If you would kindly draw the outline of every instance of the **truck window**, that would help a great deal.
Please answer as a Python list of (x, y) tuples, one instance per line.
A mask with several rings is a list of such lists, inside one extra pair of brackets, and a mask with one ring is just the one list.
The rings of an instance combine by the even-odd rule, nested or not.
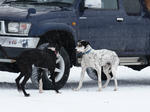
[(113, 10), (118, 9), (118, 0), (85, 0), (85, 7), (88, 8), (99, 9), (103, 9), (106, 10), (104, 9), (109, 10)]
[(145, 0), (145, 3), (148, 11), (150, 12), (150, 0)]
[(141, 5), (139, 0), (123, 0), (123, 3), (126, 13), (131, 16), (136, 16), (140, 15), (141, 11)]

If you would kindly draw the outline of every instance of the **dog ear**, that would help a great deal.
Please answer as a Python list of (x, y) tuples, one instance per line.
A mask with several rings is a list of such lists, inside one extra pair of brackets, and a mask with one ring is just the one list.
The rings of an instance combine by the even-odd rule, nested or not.
[(82, 41), (83, 46), (84, 46), (86, 49), (87, 45), (89, 45), (91, 44), (87, 41)]
[(77, 42), (77, 46), (80, 42), (81, 43), (82, 40), (78, 40)]
[(47, 47), (47, 49), (54, 51), (56, 51), (56, 48), (54, 47)]
[(47, 47), (54, 47), (57, 53), (58, 51), (59, 53), (60, 47), (61, 49), (60, 45), (54, 42), (49, 42), (49, 46)]
[(57, 53), (58, 52), (60, 51), (60, 47), (57, 43), (55, 47)]
[(87, 41), (86, 40), (86, 45), (90, 45), (91, 44)]
[(85, 40), (78, 40), (77, 43), (81, 43), (86, 41)]

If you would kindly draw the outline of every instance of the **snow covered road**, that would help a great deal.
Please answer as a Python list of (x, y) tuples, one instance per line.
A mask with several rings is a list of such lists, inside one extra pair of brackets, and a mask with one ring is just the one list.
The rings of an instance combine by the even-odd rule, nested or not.
[(79, 91), (78, 92), (72, 91), (72, 87), (73, 88), (77, 87), (81, 68), (72, 67), (70, 75), (68, 82), (64, 88), (59, 91), (63, 92), (61, 94), (57, 94), (53, 91), (44, 91), (44, 93), (40, 94), (39, 95), (38, 90), (37, 90), (33, 88), (31, 82), (28, 82), (27, 89), (28, 87), (27, 91), (32, 95), (28, 98), (24, 97), (22, 93), (18, 93), (14, 80), (17, 76), (19, 74), (15, 74), (6, 72), (0, 72), (0, 112), (33, 112), (31, 111), (38, 112), (84, 112), (82, 111), (89, 112), (103, 112), (101, 111), (109, 112), (113, 111), (118, 112), (149, 112), (150, 110), (149, 106), (150, 102), (150, 69), (149, 67), (139, 72), (126, 67), (119, 67), (119, 69), (117, 73), (118, 79), (119, 89), (117, 92), (113, 91), (114, 87), (114, 83), (115, 82), (111, 81), (108, 87), (102, 90), (102, 92), (98, 92), (97, 83), (89, 78), (87, 75), (85, 78), (85, 82), (84, 80), (83, 88)]

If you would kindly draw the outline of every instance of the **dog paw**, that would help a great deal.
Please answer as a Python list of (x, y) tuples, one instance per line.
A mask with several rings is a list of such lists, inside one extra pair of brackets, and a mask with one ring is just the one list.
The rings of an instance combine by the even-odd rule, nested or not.
[(115, 91), (117, 91), (116, 87), (114, 90)]
[(43, 93), (43, 91), (39, 91), (39, 93)]
[(61, 94), (61, 92), (56, 92), (57, 94)]
[(98, 89), (99, 92), (103, 90), (102, 89)]
[(57, 90), (54, 91), (59, 94), (60, 92)]
[(18, 92), (21, 92), (22, 91), (21, 88), (17, 88)]
[(29, 97), (31, 95), (29, 94), (25, 94), (25, 97)]
[(73, 91), (79, 91), (79, 88), (74, 88)]
[(106, 88), (106, 86), (102, 86), (102, 88)]
[(22, 88), (21, 90), (21, 86), (17, 86), (18, 93), (19, 92), (21, 92)]

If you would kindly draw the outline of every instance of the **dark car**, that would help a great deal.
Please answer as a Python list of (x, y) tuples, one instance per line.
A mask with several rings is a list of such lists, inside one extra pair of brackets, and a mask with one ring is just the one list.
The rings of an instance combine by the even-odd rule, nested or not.
[[(94, 49), (108, 49), (116, 51), (120, 58), (120, 65), (125, 65), (137, 70), (139, 70), (149, 65), (150, 61), (150, 23), (149, 0), (5, 0), (3, 4), (0, 7), (0, 43), (11, 57), (16, 57), (22, 52), (26, 50), (36, 48), (41, 49), (45, 48), (47, 43), (52, 42), (59, 44), (61, 47), (60, 52), (61, 56), (59, 56), (57, 60), (56, 76), (56, 84), (59, 89), (63, 87), (67, 81), (69, 74), (70, 67), (79, 65), (80, 59), (81, 58), (77, 58), (75, 47), (77, 40), (81, 40), (81, 39), (89, 41)], [(15, 64), (16, 63), (11, 63), (10, 59), (5, 59), (3, 55), (0, 52), (0, 70), (3, 71), (15, 72), (19, 72)], [(51, 89), (51, 81), (49, 77), (46, 72), (43, 77), (44, 89)], [(32, 82), (37, 86), (37, 69), (33, 68), (32, 78)], [(88, 74), (92, 79), (96, 80), (96, 73), (92, 68), (87, 69)]]

